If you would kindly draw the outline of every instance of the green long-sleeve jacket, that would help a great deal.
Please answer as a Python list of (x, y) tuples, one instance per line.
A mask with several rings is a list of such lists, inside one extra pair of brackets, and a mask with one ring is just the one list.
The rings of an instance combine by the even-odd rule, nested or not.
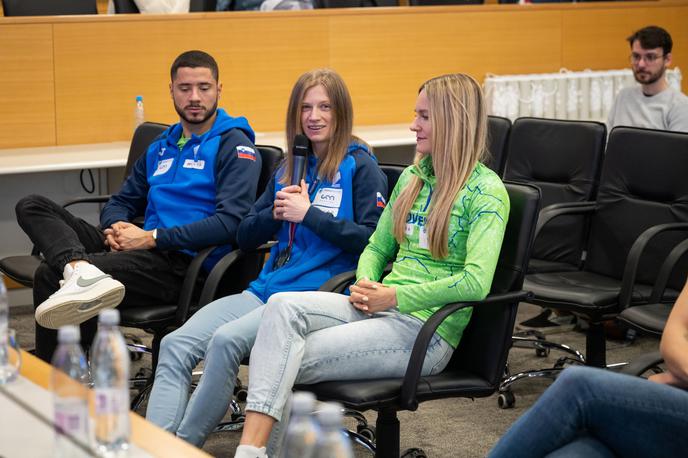
[[(482, 300), (489, 293), (505, 230), (510, 206), (507, 192), (500, 178), (492, 171), (481, 163), (477, 164), (466, 184), (459, 192), (452, 211), (448, 235), (449, 255), (444, 259), (433, 259), (429, 250), (425, 224), (429, 215), (428, 208), (436, 180), (432, 166), (431, 156), (427, 156), (421, 160), (418, 166), (412, 165), (402, 173), (376, 228), (360, 258), (356, 275), (358, 280), (363, 277), (378, 281), (384, 268), (398, 250), (391, 273), (383, 280), (383, 284), (395, 287), (398, 307), (401, 312), (413, 315), (424, 321), (436, 310), (445, 304), (460, 301)], [(393, 235), (393, 209), (396, 198), (409, 181), (412, 174), (420, 177), (424, 184), (407, 218), (404, 241), (399, 245)], [(455, 313), (441, 324), (437, 331), (452, 347), (456, 348), (473, 310), (469, 308)]]

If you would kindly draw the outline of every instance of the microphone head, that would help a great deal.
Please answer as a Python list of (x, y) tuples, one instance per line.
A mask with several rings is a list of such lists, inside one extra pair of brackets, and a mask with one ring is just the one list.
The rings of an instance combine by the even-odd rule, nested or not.
[(310, 141), (304, 134), (299, 134), (295, 136), (294, 140), (293, 155), (298, 156), (307, 156), (311, 150)]

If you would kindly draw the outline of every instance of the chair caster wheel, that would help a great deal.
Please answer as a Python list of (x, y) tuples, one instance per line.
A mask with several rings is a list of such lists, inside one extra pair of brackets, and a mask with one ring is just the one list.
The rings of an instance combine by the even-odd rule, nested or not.
[(427, 458), (427, 456), (425, 452), (421, 449), (415, 448), (411, 448), (402, 453), (401, 458)]
[(515, 404), (515, 397), (511, 391), (506, 391), (499, 394), (497, 399), (499, 408), (502, 409), (506, 409), (513, 408)]
[(535, 353), (537, 357), (547, 357), (550, 353), (550, 348), (548, 347), (544, 348), (537, 348), (535, 349)]
[(370, 441), (370, 442), (375, 443), (376, 435), (376, 431), (374, 426), (366, 425), (362, 426), (357, 426), (356, 430), (358, 434), (364, 437)]
[(236, 396), (237, 400), (240, 402), (245, 402), (247, 398), (247, 394), (248, 394), (246, 389), (241, 389), (237, 391)]

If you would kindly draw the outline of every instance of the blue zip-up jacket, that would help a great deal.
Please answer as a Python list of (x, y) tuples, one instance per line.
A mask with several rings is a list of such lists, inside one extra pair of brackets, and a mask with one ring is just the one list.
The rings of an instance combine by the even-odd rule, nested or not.
[(359, 257), (374, 230), (384, 207), (387, 191), (387, 179), (377, 164), (376, 160), (364, 145), (351, 143), (333, 182), (317, 176), (317, 157), (309, 155), (306, 181), (309, 185), (311, 204), (301, 224), (297, 225), (290, 259), (282, 268), (274, 269), (274, 263), (282, 249), (288, 246), (289, 236), (289, 223), (273, 219), (273, 205), (276, 193), (284, 187), (279, 180), (285, 170), (281, 166), (239, 228), (238, 237), (239, 248), (247, 250), (253, 249), (277, 235), (277, 244), (272, 248), (270, 256), (258, 278), (250, 284), (248, 289), (265, 302), (273, 294), (279, 292), (316, 290), (326, 281), (339, 273), (355, 269)]
[(220, 245), (221, 249), (216, 250), (205, 265), (208, 269), (235, 243), (237, 227), (254, 202), (261, 169), (261, 158), (253, 143), (255, 136), (246, 119), (230, 117), (223, 109), (218, 109), (216, 120), (209, 131), (200, 136), (192, 135), (180, 152), (177, 143), (182, 134), (182, 126), (178, 123), (168, 129), (150, 145), (146, 153), (137, 162), (118, 193), (112, 196), (101, 212), (101, 227), (106, 228), (119, 221), (129, 221), (145, 212), (144, 230), (157, 229), (156, 247), (161, 250), (180, 250), (192, 255), (201, 248), (212, 245)]

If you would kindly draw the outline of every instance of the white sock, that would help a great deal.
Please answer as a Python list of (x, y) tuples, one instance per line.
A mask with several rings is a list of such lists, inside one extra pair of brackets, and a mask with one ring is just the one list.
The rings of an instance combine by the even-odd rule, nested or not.
[(234, 458), (267, 458), (266, 449), (265, 447), (257, 447), (250, 445), (239, 445), (235, 452)]

